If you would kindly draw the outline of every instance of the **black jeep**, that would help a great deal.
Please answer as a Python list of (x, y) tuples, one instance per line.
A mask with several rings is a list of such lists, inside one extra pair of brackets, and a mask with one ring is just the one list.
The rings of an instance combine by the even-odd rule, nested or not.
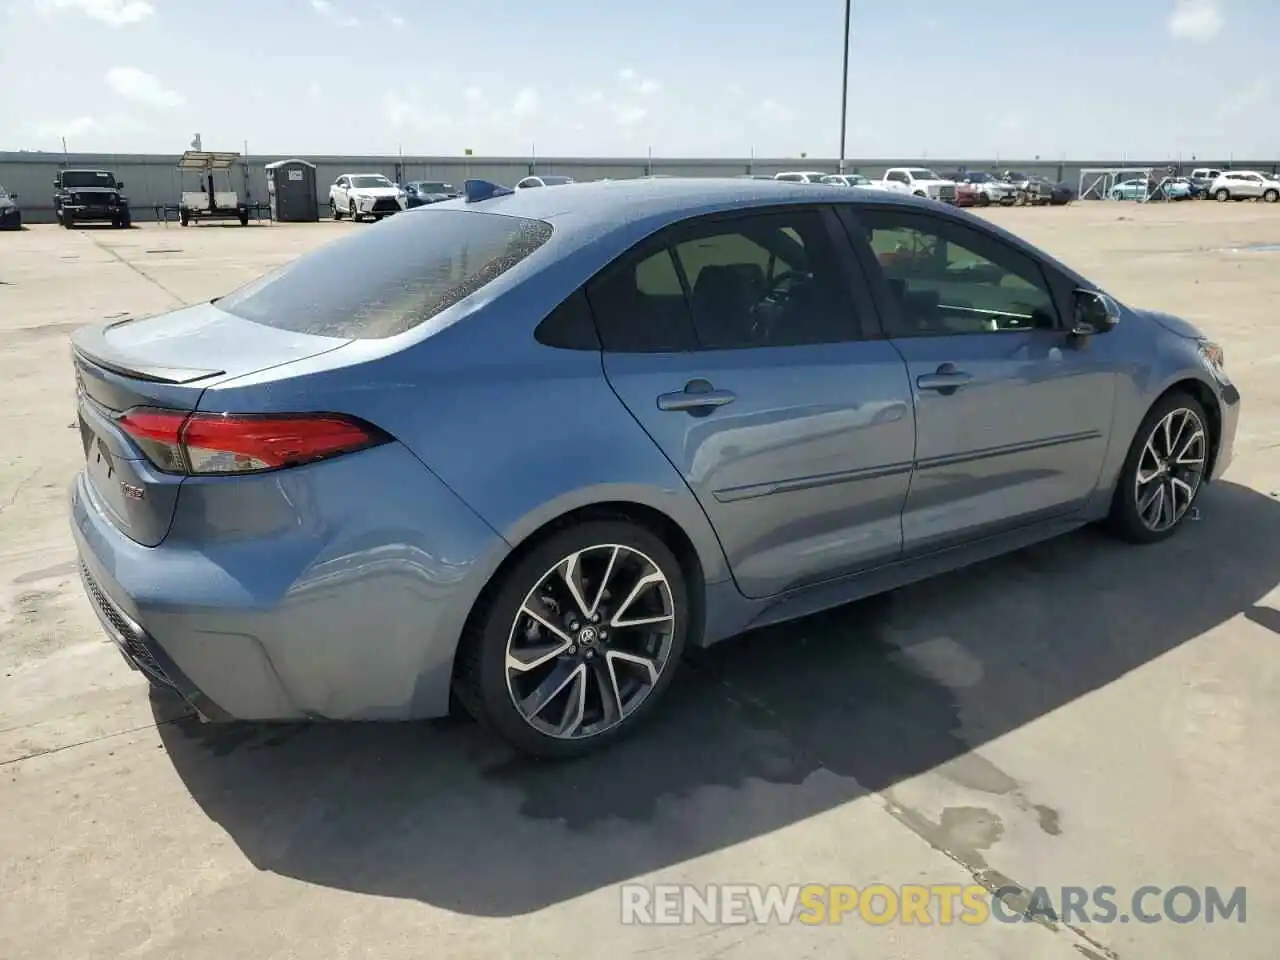
[(127, 199), (122, 193), (123, 185), (111, 171), (67, 169), (59, 172), (54, 181), (55, 191), (53, 201), (56, 219), (68, 230), (81, 223), (108, 222), (118, 228), (128, 228), (132, 222)]

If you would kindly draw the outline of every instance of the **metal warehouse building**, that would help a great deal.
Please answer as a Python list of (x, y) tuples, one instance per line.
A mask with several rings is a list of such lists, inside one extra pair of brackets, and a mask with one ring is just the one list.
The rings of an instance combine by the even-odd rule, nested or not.
[[(315, 166), (316, 197), (322, 210), (327, 207), (328, 187), (342, 173), (358, 172), (381, 173), (394, 181), (441, 180), (460, 186), (466, 178), (482, 178), (509, 185), (532, 173), (566, 175), (578, 180), (629, 178), (654, 174), (677, 176), (737, 176), (749, 173), (770, 175), (786, 169), (837, 171), (835, 159), (720, 159), (540, 158), (535, 161), (520, 158), (357, 156), (302, 156)], [(0, 183), (17, 195), (27, 223), (53, 222), (51, 186), (58, 168), (111, 169), (124, 184), (135, 221), (155, 219), (160, 206), (176, 204), (183, 189), (177, 155), (97, 154), (69, 154), (21, 151), (0, 153)], [(849, 159), (844, 169), (877, 179), (890, 166), (926, 166), (939, 171), (1012, 169), (1075, 185), (1082, 168), (1121, 166), (1116, 160), (1046, 162), (1040, 161), (982, 159)], [(242, 157), (231, 173), (231, 186), (249, 203), (268, 201), (265, 165), (292, 157), (272, 155)], [(1198, 160), (1182, 167), (1209, 166), (1276, 171), (1275, 161), (1222, 161)], [(1170, 159), (1152, 160), (1125, 159), (1126, 168), (1168, 167)]]

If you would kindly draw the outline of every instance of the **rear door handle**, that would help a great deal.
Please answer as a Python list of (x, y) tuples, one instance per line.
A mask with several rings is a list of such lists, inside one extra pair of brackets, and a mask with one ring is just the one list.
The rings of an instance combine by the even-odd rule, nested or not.
[(681, 391), (662, 394), (657, 397), (657, 406), (662, 411), (681, 411), (704, 415), (711, 412), (715, 408), (731, 403), (737, 398), (731, 391), (715, 389), (709, 381), (696, 379), (686, 384), (685, 388)]
[(940, 365), (935, 373), (919, 375), (916, 382), (918, 389), (936, 391), (945, 395), (949, 395), (972, 381), (972, 376), (968, 373), (957, 368), (954, 364), (945, 363)]

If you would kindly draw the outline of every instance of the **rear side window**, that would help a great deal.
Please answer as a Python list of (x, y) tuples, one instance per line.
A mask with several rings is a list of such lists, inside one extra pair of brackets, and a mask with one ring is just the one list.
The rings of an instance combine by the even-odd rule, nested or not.
[(381, 339), (407, 331), (482, 288), (542, 246), (552, 234), (552, 226), (542, 221), (464, 210), (423, 209), (400, 215), (350, 238), (322, 248), (216, 301), (218, 307), (239, 317), (282, 330), (340, 338)]

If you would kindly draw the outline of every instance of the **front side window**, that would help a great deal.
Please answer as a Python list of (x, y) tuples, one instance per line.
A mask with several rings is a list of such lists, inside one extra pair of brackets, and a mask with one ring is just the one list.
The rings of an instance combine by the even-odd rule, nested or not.
[(1006, 332), (1056, 328), (1059, 316), (1042, 270), (1032, 258), (998, 240), (968, 227), (919, 213), (875, 208), (860, 210), (858, 216), (875, 257), (885, 277), (895, 309), (887, 320), (893, 337)]

